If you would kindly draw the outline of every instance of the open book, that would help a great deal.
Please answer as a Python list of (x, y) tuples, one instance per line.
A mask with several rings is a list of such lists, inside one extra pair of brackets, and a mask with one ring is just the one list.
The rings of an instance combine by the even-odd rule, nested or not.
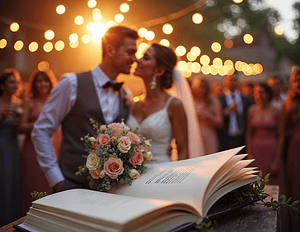
[(245, 160), (246, 155), (236, 155), (243, 147), (233, 149), (201, 157), (181, 161), (155, 164), (149, 164), (147, 172), (134, 181), (132, 185), (119, 188), (110, 193), (106, 193), (83, 189), (73, 189), (49, 195), (33, 202), (23, 226), (29, 230), (46, 231), (143, 231), (169, 231), (183, 224), (190, 222), (200, 223), (215, 202), (227, 193), (244, 185), (258, 180), (255, 168), (247, 167), (253, 160)]

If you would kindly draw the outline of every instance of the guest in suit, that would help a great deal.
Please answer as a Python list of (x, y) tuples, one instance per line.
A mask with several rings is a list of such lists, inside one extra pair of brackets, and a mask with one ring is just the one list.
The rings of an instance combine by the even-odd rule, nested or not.
[[(49, 99), (46, 103), (34, 127), (32, 134), (32, 139), (34, 143), (40, 165), (45, 174), (50, 185), (57, 191), (80, 187), (83, 188), (89, 188), (89, 182), (87, 178), (88, 173), (80, 176), (74, 176), (79, 167), (85, 163), (85, 158), (81, 155), (86, 154), (83, 142), (81, 140), (87, 133), (92, 134), (95, 132), (89, 120), (91, 117), (99, 124), (108, 124), (114, 122), (119, 122), (123, 119), (127, 119), (129, 111), (125, 101), (126, 99), (124, 88), (120, 89), (120, 85), (114, 85), (117, 77), (119, 73), (130, 74), (131, 65), (136, 61), (136, 41), (139, 37), (136, 31), (126, 27), (120, 26), (115, 26), (108, 29), (102, 38), (102, 63), (90, 71), (76, 74), (66, 74), (52, 91)], [(57, 129), (59, 124), (62, 124), (63, 135), (63, 139), (60, 157), (58, 162), (53, 151), (52, 144), (50, 139), (52, 135)]]
[(223, 130), (219, 131), (220, 151), (225, 150), (240, 146), (245, 145), (245, 134), (246, 122), (247, 108), (251, 105), (251, 101), (246, 97), (242, 96), (238, 88), (239, 86), (239, 81), (238, 76), (235, 72), (233, 75), (227, 75), (224, 80), (224, 85), (226, 89), (225, 91), (225, 95), (220, 97), (220, 99), (222, 106), (222, 110), (224, 118), (224, 125)]

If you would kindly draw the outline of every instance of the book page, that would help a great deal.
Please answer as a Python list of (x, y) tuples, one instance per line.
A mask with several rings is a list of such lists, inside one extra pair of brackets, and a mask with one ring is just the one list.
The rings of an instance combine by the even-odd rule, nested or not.
[(203, 216), (203, 196), (210, 182), (213, 178), (216, 172), (232, 157), (244, 147), (240, 147), (229, 150), (205, 156), (184, 160), (180, 161), (148, 165), (147, 173), (141, 175), (139, 179), (133, 181), (132, 185), (129, 187), (125, 186), (111, 192), (118, 194), (149, 198), (163, 199), (178, 202), (186, 203), (196, 208), (201, 216)]

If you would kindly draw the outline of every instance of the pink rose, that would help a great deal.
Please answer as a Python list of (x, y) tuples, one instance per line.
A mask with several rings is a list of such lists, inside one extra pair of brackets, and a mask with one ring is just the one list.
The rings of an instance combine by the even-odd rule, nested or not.
[(112, 144), (116, 144), (118, 141), (117, 137), (116, 136), (112, 136), (110, 139)]
[(94, 150), (98, 150), (97, 145), (98, 147), (98, 143), (96, 142), (91, 142), (91, 144)]
[(118, 149), (121, 151), (119, 152), (126, 153), (130, 150), (131, 146), (131, 142), (130, 138), (126, 136), (122, 136), (119, 141), (118, 145)]
[(132, 144), (135, 144), (140, 142), (140, 138), (136, 134), (132, 132), (129, 132), (125, 135), (128, 136), (130, 139)]
[(100, 130), (104, 130), (107, 129), (106, 125), (105, 124), (100, 126)]
[(132, 165), (136, 168), (137, 165), (141, 165), (143, 163), (144, 159), (144, 157), (142, 153), (140, 152), (137, 153), (130, 158), (129, 161)]
[(89, 172), (91, 175), (93, 179), (99, 179), (100, 177), (101, 170), (99, 169), (92, 170), (94, 169), (90, 170), (89, 171)]
[(139, 152), (143, 152), (143, 151), (147, 152), (149, 149), (146, 147), (142, 145), (138, 145), (137, 148)]
[(119, 175), (123, 173), (123, 163), (119, 158), (111, 157), (104, 164), (104, 169), (103, 169), (106, 174), (112, 179), (116, 179)]
[(112, 134), (113, 134), (118, 137), (122, 135), (122, 127), (120, 123), (113, 123), (109, 124), (109, 126), (112, 130)]
[(100, 145), (106, 146), (110, 144), (110, 138), (108, 134), (99, 134), (96, 139)]

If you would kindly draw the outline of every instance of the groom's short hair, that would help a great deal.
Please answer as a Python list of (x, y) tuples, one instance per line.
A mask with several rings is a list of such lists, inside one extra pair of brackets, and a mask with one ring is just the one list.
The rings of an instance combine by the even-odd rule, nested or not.
[(136, 30), (131, 29), (127, 27), (121, 26), (112, 26), (114, 27), (110, 27), (103, 36), (102, 39), (102, 57), (106, 56), (105, 55), (105, 47), (109, 44), (110, 44), (117, 50), (123, 43), (125, 38), (131, 38), (135, 40), (136, 40), (140, 37), (139, 36)]

